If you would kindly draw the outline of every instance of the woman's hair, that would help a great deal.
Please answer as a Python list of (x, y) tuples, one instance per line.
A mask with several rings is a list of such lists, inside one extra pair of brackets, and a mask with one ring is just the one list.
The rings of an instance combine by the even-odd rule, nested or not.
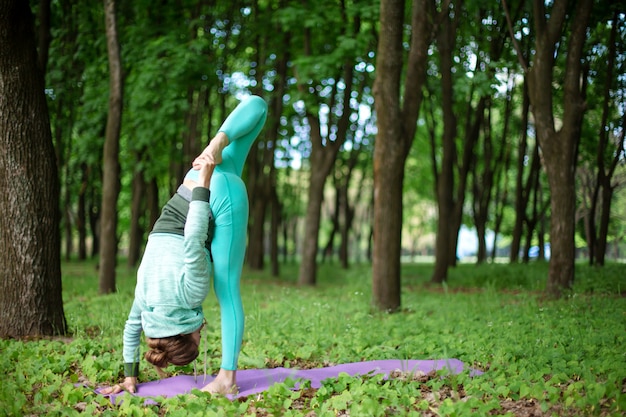
[(188, 364), (195, 360), (199, 354), (199, 347), (193, 339), (191, 334), (182, 334), (163, 338), (152, 338), (146, 337), (147, 346), (151, 349), (146, 352), (144, 356), (147, 361), (159, 368), (164, 368), (171, 364), (178, 366), (183, 366)]

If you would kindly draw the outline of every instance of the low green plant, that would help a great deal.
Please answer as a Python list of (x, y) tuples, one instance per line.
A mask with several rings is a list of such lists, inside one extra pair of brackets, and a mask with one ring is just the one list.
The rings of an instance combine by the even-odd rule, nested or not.
[[(348, 271), (331, 264), (320, 265), (319, 282), (314, 288), (296, 286), (297, 265), (283, 265), (279, 280), (263, 272), (245, 271), (242, 283), (247, 328), (240, 358), (240, 368), (287, 367), (319, 367), (333, 364), (378, 359), (459, 359), (469, 367), (459, 374), (413, 375), (403, 372), (385, 379), (382, 375), (351, 376), (342, 374), (313, 389), (307, 381), (288, 380), (273, 385), (263, 394), (235, 400), (210, 396), (199, 391), (146, 404), (142, 398), (126, 395), (121, 405), (112, 405), (108, 399), (95, 393), (95, 387), (113, 384), (122, 378), (122, 331), (133, 297), (135, 270), (119, 267), (117, 294), (97, 295), (97, 272), (93, 263), (65, 263), (63, 267), (65, 311), (71, 335), (51, 340), (0, 340), (0, 370), (5, 376), (0, 388), (0, 416), (45, 415), (166, 416), (303, 416), (406, 416), (541, 415), (572, 416), (584, 415), (617, 416), (626, 414), (626, 306), (624, 265), (612, 264), (599, 269), (577, 264), (577, 281), (570, 295), (554, 302), (542, 297), (548, 265), (539, 262), (527, 265), (460, 265), (452, 270), (446, 287), (428, 284), (433, 265), (405, 265), (403, 272), (402, 310), (391, 315), (374, 310), (371, 305), (371, 279), (369, 266), (354, 266)], [(209, 370), (214, 373), (219, 368), (220, 330), (218, 320), (209, 322)], [(208, 317), (219, 317), (219, 309), (212, 295), (203, 304)], [(153, 380), (159, 378), (151, 367), (142, 362), (142, 379)], [(193, 373), (191, 366), (167, 369), (173, 373)], [(470, 367), (485, 372), (477, 377), (470, 374)]]

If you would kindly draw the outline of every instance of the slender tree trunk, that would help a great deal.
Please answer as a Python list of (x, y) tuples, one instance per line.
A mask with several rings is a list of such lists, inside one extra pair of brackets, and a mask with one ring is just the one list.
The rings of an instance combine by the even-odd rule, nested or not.
[(442, 149), (443, 156), (437, 186), (438, 221), (435, 256), (435, 266), (431, 282), (436, 283), (446, 282), (448, 268), (456, 263), (456, 242), (458, 230), (455, 224), (456, 220), (454, 194), (455, 187), (454, 166), (457, 159), (456, 139), (457, 135), (457, 119), (454, 110), (454, 99), (452, 75), (452, 51), (455, 35), (450, 15), (447, 13), (437, 38), (437, 44), (440, 54), (441, 83), (443, 120)]
[[(528, 84), (526, 80), (523, 89), (523, 97), (521, 117), (520, 139), (518, 144), (515, 197), (515, 218), (512, 235), (512, 239), (510, 253), (510, 263), (517, 262), (520, 250), (524, 223), (526, 219), (526, 213), (528, 202), (529, 194), (527, 190), (527, 185), (524, 184), (524, 168), (526, 164), (527, 154), (527, 146), (528, 118), (530, 107), (530, 103), (528, 95)], [(532, 172), (528, 175), (532, 176)]]
[(509, 85), (511, 86), (507, 96), (503, 127), (501, 134), (500, 145), (500, 150), (498, 160), (501, 161), (497, 166), (494, 176), (495, 192), (494, 201), (495, 205), (494, 209), (495, 215), (493, 244), (491, 254), (492, 261), (495, 261), (498, 249), (497, 243), (504, 217), (504, 209), (509, 205), (508, 192), (508, 175), (511, 163), (512, 146), (509, 140), (509, 129), (512, 116), (513, 106), (512, 107), (514, 86), (510, 80)]
[(86, 242), (87, 238), (86, 223), (87, 225), (86, 204), (86, 192), (88, 185), (88, 172), (86, 163), (82, 163), (80, 166), (81, 176), (81, 181), (78, 196), (77, 223), (78, 237), (78, 260), (85, 260), (87, 257), (87, 246)]
[(59, 199), (59, 183), (46, 100), (44, 93), (44, 77), (38, 66), (32, 13), (27, 1), (9, 0), (0, 3), (0, 191), (0, 312), (0, 338), (65, 334), (67, 330), (63, 307), (60, 259)]
[(607, 248), (607, 239), (610, 220), (611, 204), (613, 196), (613, 189), (609, 183), (604, 185), (602, 189), (602, 200), (599, 232), (598, 234), (596, 256), (596, 264), (599, 266), (604, 266)]
[(118, 243), (117, 236), (117, 204), (120, 188), (119, 142), (121, 125), (123, 98), (123, 85), (121, 59), (116, 20), (116, 5), (115, 0), (104, 0), (108, 56), (110, 78), (109, 87), (109, 103), (103, 157), (103, 191), (100, 228), (100, 254), (99, 277), (99, 290), (101, 294), (116, 292), (116, 272)]
[(50, 23), (51, 19), (51, 0), (39, 0), (38, 21), (38, 65), (45, 78), (47, 67), (49, 52), (49, 46), (52, 39), (51, 32), (51, 27)]
[(273, 277), (278, 277), (280, 274), (279, 251), (278, 239), (280, 231), (281, 221), (281, 206), (276, 189), (276, 181), (275, 176), (272, 181), (273, 185), (272, 189), (271, 200), (270, 243), (270, 257), (271, 273)]
[[(132, 186), (131, 217), (129, 235), (129, 246), (128, 251), (127, 266), (131, 268), (137, 266), (141, 256), (141, 249), (145, 231), (141, 219), (144, 218), (145, 208), (146, 185), (142, 171), (136, 170), (133, 175)], [(142, 160), (141, 153), (138, 156), (138, 160)]]
[(247, 265), (254, 270), (263, 270), (264, 266), (265, 248), (266, 237), (265, 230), (265, 220), (269, 202), (269, 196), (265, 192), (269, 187), (264, 183), (270, 179), (266, 176), (258, 176), (258, 170), (263, 168), (263, 163), (258, 163), (257, 148), (253, 148), (250, 153), (250, 157), (248, 167), (253, 174), (249, 175), (249, 179), (247, 185), (248, 192), (250, 193), (250, 207), (248, 240), (248, 244), (246, 257)]
[(100, 221), (101, 217), (100, 214), (101, 204), (100, 199), (95, 197), (93, 190), (89, 204), (89, 219), (90, 229), (92, 233), (92, 247), (91, 256), (94, 257), (98, 256), (100, 252)]
[(158, 184), (155, 178), (148, 181), (147, 190), (147, 197), (146, 208), (149, 214), (147, 229), (150, 232), (153, 228), (153, 227), (160, 215), (161, 208), (159, 202), (159, 191)]
[(307, 119), (311, 128), (311, 140), (312, 144), (310, 182), (307, 203), (305, 226), (305, 234), (303, 242), (302, 257), (298, 281), (300, 285), (315, 285), (316, 281), (318, 244), (319, 240), (319, 229), (321, 222), (321, 206), (323, 201), (325, 182), (334, 165), (340, 148), (345, 141), (351, 113), (350, 102), (354, 64), (349, 60), (343, 64), (343, 78), (345, 85), (342, 103), (342, 114), (337, 123), (336, 139), (332, 141), (328, 137), (324, 140), (321, 133), (319, 115), (308, 114)]
[(332, 227), (326, 244), (322, 250), (321, 259), (322, 263), (326, 261), (327, 255), (332, 262), (334, 251), (335, 241), (335, 237), (339, 231), (340, 191), (339, 179), (337, 177), (337, 167), (335, 167), (335, 174), (333, 178), (335, 195), (334, 196), (334, 205), (328, 210), (332, 212), (329, 215), (332, 223)]
[(73, 224), (72, 207), (71, 202), (72, 200), (70, 190), (68, 185), (64, 186), (63, 199), (64, 203), (65, 201), (63, 212), (64, 217), (65, 247), (65, 260), (69, 261), (74, 251), (73, 228)]
[[(611, 183), (614, 172), (623, 154), (624, 140), (618, 140), (617, 149), (609, 149), (613, 156), (608, 169), (605, 165), (606, 152), (609, 147), (609, 135), (608, 120), (610, 111), (609, 106), (611, 99), (611, 86), (614, 81), (614, 69), (616, 54), (616, 41), (618, 25), (614, 23), (618, 21), (618, 11), (613, 14), (613, 23), (608, 44), (608, 56), (606, 68), (607, 72), (603, 95), (603, 104), (602, 119), (599, 134), (599, 140), (597, 154), (597, 172), (595, 185), (593, 192), (590, 211), (587, 216), (589, 259), (590, 264), (604, 265), (607, 246), (606, 246), (613, 191)], [(601, 210), (599, 231), (596, 231), (596, 214), (599, 196), (601, 196)], [(626, 128), (626, 114), (624, 114), (622, 129)]]
[[(305, 216), (305, 230), (302, 242), (302, 257), (301, 261), (298, 281), (300, 285), (316, 285), (317, 259), (319, 231), (321, 220), (321, 208), (323, 200), (323, 193), (327, 172), (322, 171), (322, 169), (312, 169), (310, 173), (311, 177), (308, 191), (307, 204), (307, 208)], [(312, 163), (312, 166), (319, 167), (319, 165)]]
[[(481, 173), (478, 172), (478, 164), (473, 164), (473, 198), (474, 216), (478, 239), (477, 264), (485, 262), (487, 258), (486, 236), (490, 205), (493, 192), (494, 163), (493, 146), (491, 131), (490, 126), (491, 121), (489, 116), (485, 125), (483, 138), (482, 165)], [(490, 110), (486, 111), (490, 114)]]
[[(310, 127), (311, 143), (311, 166), (309, 196), (307, 203), (305, 226), (305, 236), (303, 242), (301, 262), (298, 281), (302, 285), (316, 285), (316, 262), (319, 240), (319, 230), (321, 210), (321, 206), (312, 207), (313, 203), (322, 205), (324, 185), (336, 161), (339, 150), (346, 140), (351, 123), (350, 118), (355, 112), (350, 106), (353, 90), (355, 63), (353, 57), (348, 56), (344, 60), (335, 78), (338, 82), (334, 84), (329, 94), (330, 98), (329, 103), (331, 109), (328, 125), (328, 133), (323, 137), (321, 130), (320, 113), (316, 110), (306, 109), (306, 117)], [(360, 31), (360, 18), (356, 15), (349, 25), (345, 25), (342, 30), (342, 34), (346, 36), (357, 36)], [(305, 27), (304, 34), (304, 54), (310, 57), (312, 33), (310, 29)], [(340, 2), (340, 13), (347, 19), (348, 15), (344, 3)], [(302, 93), (305, 89), (306, 81), (300, 79), (298, 87)], [(326, 99), (318, 97), (318, 103)]]

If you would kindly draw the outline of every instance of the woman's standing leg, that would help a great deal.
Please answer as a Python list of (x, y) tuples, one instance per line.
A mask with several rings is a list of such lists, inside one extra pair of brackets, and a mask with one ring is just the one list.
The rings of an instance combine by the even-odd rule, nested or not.
[(244, 326), (244, 316), (240, 290), (240, 279), (243, 267), (247, 238), (247, 227), (249, 207), (246, 187), (241, 178), (243, 167), (251, 146), (263, 127), (267, 116), (267, 106), (261, 98), (253, 96), (244, 100), (229, 116), (220, 129), (229, 138), (229, 145), (224, 148), (221, 155), (223, 162), (216, 167), (215, 174), (211, 183), (211, 199), (210, 203), (215, 219), (215, 232), (211, 246), (214, 268), (213, 284), (220, 307), (222, 335), (222, 358), (221, 369), (214, 381), (207, 385), (203, 390), (216, 393), (230, 393), (236, 390), (236, 371), (242, 342)]

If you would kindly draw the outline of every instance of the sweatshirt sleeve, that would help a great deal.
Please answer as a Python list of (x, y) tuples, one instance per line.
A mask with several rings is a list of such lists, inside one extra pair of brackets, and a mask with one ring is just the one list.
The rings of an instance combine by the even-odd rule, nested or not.
[(138, 300), (135, 300), (132, 306), (127, 320), (125, 325), (123, 337), (123, 348), (124, 372), (126, 377), (133, 376), (137, 377), (139, 373), (140, 351), (140, 338), (142, 329), (141, 320), (141, 309), (138, 304)]
[(189, 307), (193, 309), (201, 306), (210, 289), (210, 264), (208, 258), (208, 251), (206, 248), (206, 242), (208, 237), (209, 217), (209, 189), (201, 187), (195, 187), (192, 191), (192, 196), (185, 225), (184, 238), (184, 278), (182, 282), (182, 295)]

